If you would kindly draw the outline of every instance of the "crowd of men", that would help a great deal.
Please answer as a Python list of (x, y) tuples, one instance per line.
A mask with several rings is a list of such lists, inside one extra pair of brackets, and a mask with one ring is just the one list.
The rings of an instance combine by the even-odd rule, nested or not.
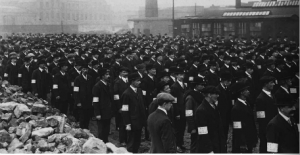
[(11, 84), (21, 86), (24, 93), (31, 93), (45, 100), (51, 100), (51, 105), (57, 108), (63, 113), (74, 116), (79, 122), (81, 128), (88, 129), (90, 119), (97, 120), (98, 133), (97, 137), (108, 143), (111, 118), (115, 118), (116, 129), (119, 133), (119, 144), (126, 146), (129, 152), (138, 153), (142, 139), (151, 141), (150, 153), (165, 153), (186, 152), (184, 145), (184, 134), (186, 129), (190, 136), (191, 140), (190, 153), (227, 153), (227, 149), (229, 130), (232, 126), (232, 153), (251, 153), (259, 142), (259, 153), (299, 153), (299, 44), (285, 37), (281, 37), (265, 39), (259, 37), (247, 39), (231, 36), (227, 38), (197, 37), (190, 39), (178, 36), (173, 38), (165, 35), (134, 35), (130, 33), (124, 34), (101, 35), (39, 34), (13, 34), (4, 39), (0, 36), (0, 76)]

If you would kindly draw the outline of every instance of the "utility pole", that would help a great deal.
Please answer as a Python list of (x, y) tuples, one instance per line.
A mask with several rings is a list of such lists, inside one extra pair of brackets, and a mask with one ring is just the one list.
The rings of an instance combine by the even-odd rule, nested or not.
[(61, 20), (61, 27), (62, 33), (64, 33), (63, 26), (63, 20)]
[(174, 0), (173, 0), (173, 4), (172, 13), (172, 17), (173, 31), (173, 37), (175, 37), (175, 35), (174, 31), (175, 31), (174, 29), (175, 25), (174, 27), (175, 22), (174, 24), (175, 19), (174, 14), (175, 14), (174, 11), (175, 7), (174, 9)]
[(196, 12), (196, 2), (195, 5), (195, 17), (197, 15)]

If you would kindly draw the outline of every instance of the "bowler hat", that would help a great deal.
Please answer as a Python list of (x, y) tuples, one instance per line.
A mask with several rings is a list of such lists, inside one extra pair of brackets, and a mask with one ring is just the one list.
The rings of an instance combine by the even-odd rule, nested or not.
[(270, 82), (273, 81), (277, 80), (273, 77), (271, 76), (262, 76), (264, 77), (260, 78), (260, 81), (262, 85), (266, 85), (265, 84)]
[(231, 74), (230, 73), (230, 72), (225, 71), (221, 73), (220, 77), (222, 81), (225, 81), (233, 79), (232, 78)]
[(287, 95), (277, 95), (276, 98), (276, 102), (275, 104), (279, 107), (290, 106), (292, 106), (296, 103), (294, 102), (293, 102), (292, 98)]
[(250, 86), (248, 84), (239, 82), (234, 84), (232, 89), (233, 93), (233, 94), (238, 95), (239, 95), (239, 93), (249, 88)]
[(218, 94), (221, 92), (214, 86), (213, 86), (209, 85), (211, 86), (207, 86), (201, 91), (205, 94)]
[(128, 78), (130, 81), (134, 81), (135, 80), (140, 79), (140, 75), (137, 73), (131, 73), (133, 74), (129, 74)]
[(193, 81), (192, 81), (189, 83), (196, 84), (200, 84), (205, 85), (206, 83), (204, 79), (200, 77), (196, 76), (198, 77), (194, 77)]
[(165, 86), (167, 85), (171, 86), (169, 85), (171, 84), (164, 81), (160, 81), (157, 86), (157, 92), (159, 92), (164, 89)]
[(152, 64), (147, 64), (146, 69), (147, 70), (155, 69), (155, 66)]

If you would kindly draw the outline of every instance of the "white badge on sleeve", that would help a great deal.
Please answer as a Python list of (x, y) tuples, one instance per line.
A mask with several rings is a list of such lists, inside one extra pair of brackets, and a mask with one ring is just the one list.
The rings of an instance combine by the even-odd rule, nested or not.
[(33, 78), (31, 81), (32, 84), (35, 84), (36, 82), (35, 78), (34, 80)]
[(242, 126), (241, 122), (233, 122), (233, 128), (236, 129), (241, 129), (242, 127)]
[(8, 77), (8, 74), (6, 73), (5, 72), (4, 77)]
[(257, 68), (260, 69), (261, 69), (261, 65), (257, 65)]
[(174, 101), (171, 103), (177, 103), (177, 98), (174, 98)]
[(93, 102), (99, 102), (99, 97), (93, 97)]
[(128, 111), (129, 110), (128, 105), (122, 105), (122, 107), (121, 111)]
[(142, 90), (143, 95), (145, 96), (146, 95), (146, 91)]
[(74, 87), (74, 92), (79, 92), (79, 87)]
[(292, 94), (297, 93), (297, 89), (295, 88), (290, 88), (290, 93), (294, 93)]
[(194, 77), (190, 76), (192, 77), (189, 77), (189, 81), (194, 81)]
[(58, 89), (58, 85), (56, 84), (54, 84), (53, 87), (53, 89)]
[(167, 68), (164, 70), (167, 72), (169, 72), (169, 69)]
[(21, 78), (22, 76), (22, 74), (18, 74), (18, 77)]
[(208, 131), (207, 126), (203, 126), (205, 127), (198, 127), (198, 134), (201, 135), (208, 134)]
[(119, 100), (119, 95), (114, 95), (114, 100)]
[(257, 111), (257, 118), (265, 118), (265, 111)]
[(277, 153), (278, 151), (278, 145), (279, 144), (275, 143), (268, 142), (267, 145), (267, 150), (268, 152)]
[(185, 111), (186, 117), (193, 116), (193, 110), (187, 110)]

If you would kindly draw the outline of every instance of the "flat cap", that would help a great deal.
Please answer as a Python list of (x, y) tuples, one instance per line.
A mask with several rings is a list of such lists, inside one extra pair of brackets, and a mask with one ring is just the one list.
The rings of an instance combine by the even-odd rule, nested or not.
[(175, 99), (171, 94), (167, 93), (160, 93), (157, 95), (157, 99), (159, 100), (166, 101), (171, 101), (171, 102), (175, 100)]

